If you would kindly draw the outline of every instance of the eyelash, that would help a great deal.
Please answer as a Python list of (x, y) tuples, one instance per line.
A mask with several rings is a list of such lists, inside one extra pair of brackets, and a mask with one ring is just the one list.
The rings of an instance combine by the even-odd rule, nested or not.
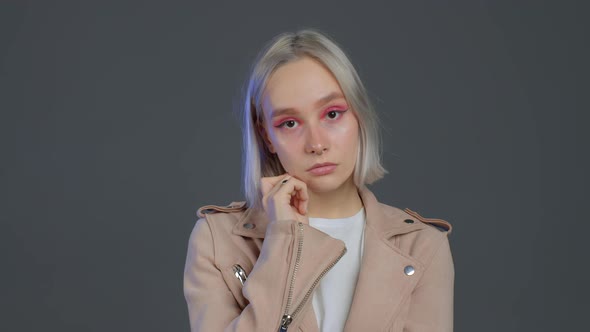
[[(342, 115), (342, 114), (348, 111), (348, 109), (344, 110), (331, 110), (325, 113), (328, 114), (332, 112), (335, 112), (340, 114), (340, 118)], [(286, 123), (290, 122), (291, 121), (297, 121), (295, 120), (288, 120), (283, 122), (277, 126), (274, 127), (278, 128), (282, 128), (285, 127)], [(335, 118), (331, 120), (335, 120), (339, 118)], [(290, 129), (292, 128), (287, 128)]]

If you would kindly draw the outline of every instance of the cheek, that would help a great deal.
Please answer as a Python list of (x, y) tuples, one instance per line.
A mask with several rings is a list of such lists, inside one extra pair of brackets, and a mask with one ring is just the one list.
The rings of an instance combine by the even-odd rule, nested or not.
[(287, 171), (289, 171), (291, 167), (290, 166), (298, 160), (302, 156), (297, 155), (297, 151), (301, 151), (302, 140), (296, 135), (282, 135), (274, 133), (271, 137), (272, 142), (274, 147), (281, 162)]
[(360, 132), (357, 123), (352, 123), (348, 126), (339, 128), (338, 136), (333, 142), (339, 145), (338, 149), (340, 150), (343, 155), (341, 156), (349, 163), (353, 164), (356, 162), (359, 145), (359, 134)]
[(295, 134), (286, 135), (282, 135), (274, 131), (271, 135), (271, 140), (276, 149), (282, 151), (294, 151), (300, 144), (301, 139)]
[(350, 146), (352, 148), (354, 143), (358, 140), (358, 123), (355, 121), (349, 121), (343, 125), (333, 126), (330, 130), (333, 138), (333, 142), (346, 147)]

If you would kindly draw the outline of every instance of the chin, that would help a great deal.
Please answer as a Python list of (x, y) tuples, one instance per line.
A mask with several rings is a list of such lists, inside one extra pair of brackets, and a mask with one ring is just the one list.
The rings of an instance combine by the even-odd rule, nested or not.
[(345, 182), (340, 179), (332, 177), (332, 178), (326, 176), (322, 176), (324, 177), (311, 178), (305, 181), (309, 190), (318, 193), (323, 193), (333, 191), (339, 188)]

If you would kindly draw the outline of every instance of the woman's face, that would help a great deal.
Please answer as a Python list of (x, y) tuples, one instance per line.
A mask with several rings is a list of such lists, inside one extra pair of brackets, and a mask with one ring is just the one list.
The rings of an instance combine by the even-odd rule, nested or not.
[[(273, 72), (268, 81), (262, 99), (262, 105), (264, 116), (264, 129), (262, 133), (270, 151), (276, 153), (286, 171), (307, 184), (309, 190), (316, 192), (327, 192), (337, 188), (347, 181), (351, 181), (356, 162), (358, 145), (358, 120), (348, 104), (337, 81), (330, 71), (317, 61), (308, 56), (283, 65)], [(321, 175), (308, 171), (314, 164), (327, 162), (337, 164), (331, 173)]]

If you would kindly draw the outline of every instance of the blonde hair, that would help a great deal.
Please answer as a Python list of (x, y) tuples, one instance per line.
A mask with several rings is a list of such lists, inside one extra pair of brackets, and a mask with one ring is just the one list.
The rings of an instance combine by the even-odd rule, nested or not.
[(242, 189), (248, 207), (262, 208), (262, 194), (259, 181), (263, 177), (276, 176), (286, 172), (277, 155), (269, 151), (257, 127), (264, 117), (262, 109), (262, 97), (268, 78), (279, 66), (306, 56), (317, 60), (330, 70), (338, 82), (347, 101), (356, 115), (359, 123), (359, 146), (353, 178), (356, 186), (360, 188), (366, 184), (370, 184), (382, 178), (388, 171), (381, 165), (381, 141), (378, 117), (371, 104), (366, 91), (354, 67), (345, 53), (329, 36), (309, 27), (295, 32), (284, 32), (271, 39), (258, 55), (252, 66), (243, 92), (245, 101), (241, 109), (243, 142)]

